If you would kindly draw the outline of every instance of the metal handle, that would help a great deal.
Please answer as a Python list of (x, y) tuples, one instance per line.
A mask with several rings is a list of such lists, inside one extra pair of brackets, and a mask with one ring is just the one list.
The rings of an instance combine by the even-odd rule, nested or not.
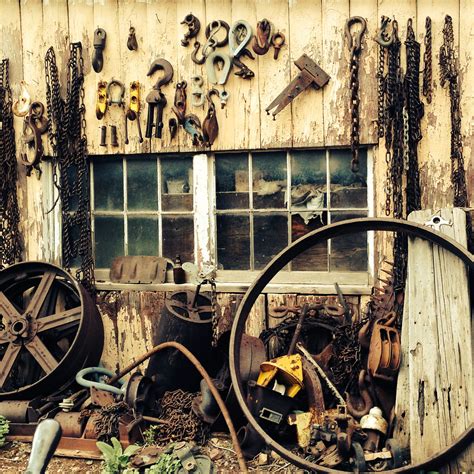
[(86, 379), (85, 376), (91, 374), (100, 374), (105, 375), (112, 378), (115, 374), (107, 369), (100, 367), (90, 367), (81, 370), (77, 373), (76, 378), (76, 382), (80, 385), (87, 388), (94, 388), (112, 393), (118, 395), (123, 396), (125, 392), (126, 386), (125, 384), (121, 389), (116, 387), (102, 382), (96, 382)]

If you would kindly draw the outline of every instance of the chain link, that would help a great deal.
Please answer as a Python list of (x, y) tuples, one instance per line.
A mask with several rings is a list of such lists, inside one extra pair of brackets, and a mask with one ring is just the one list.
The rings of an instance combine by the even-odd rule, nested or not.
[(443, 32), (443, 44), (440, 50), (440, 83), (443, 88), (448, 82), (449, 88), (451, 120), (451, 181), (454, 191), (454, 207), (467, 207), (468, 203), (463, 153), (461, 127), (460, 93), (459, 90), (459, 72), (456, 55), (454, 48), (454, 36), (452, 18), (446, 14)]
[(14, 126), (13, 127), (12, 92), (9, 80), (9, 59), (3, 59), (0, 64), (0, 200), (0, 269), (19, 261), (21, 257), (22, 247), (22, 241), (19, 226), (20, 216), (17, 195), (17, 167)]
[(210, 282), (211, 290), (211, 313), (212, 335), (212, 339), (211, 343), (212, 347), (217, 347), (219, 336), (219, 320), (217, 299), (217, 295), (216, 284), (213, 278)]
[(423, 58), (424, 59), (423, 80), (423, 96), (426, 96), (427, 103), (431, 103), (432, 99), (433, 86), (432, 85), (432, 22), (430, 17), (428, 16), (425, 21), (425, 35), (424, 40), (425, 50)]
[(49, 119), (48, 135), (53, 153), (53, 181), (58, 190), (59, 197), (61, 201), (63, 266), (69, 271), (73, 266), (77, 267), (76, 277), (93, 296), (95, 292), (94, 267), (92, 251), (90, 212), (90, 189), (87, 148), (84, 96), (84, 73), (81, 43), (71, 43), (67, 72), (66, 99), (62, 99), (58, 71), (53, 47), (48, 49), (45, 59), (46, 91), (46, 100)]

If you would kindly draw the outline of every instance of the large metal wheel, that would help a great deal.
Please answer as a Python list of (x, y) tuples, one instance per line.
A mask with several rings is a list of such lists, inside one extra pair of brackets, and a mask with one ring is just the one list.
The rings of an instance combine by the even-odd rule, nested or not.
[(11, 399), (29, 399), (39, 395), (44, 396), (52, 393), (74, 379), (76, 373), (84, 367), (98, 365), (103, 347), (103, 328), (101, 318), (96, 306), (83, 287), (61, 268), (51, 264), (36, 262), (27, 262), (14, 265), (0, 272), (0, 400)]

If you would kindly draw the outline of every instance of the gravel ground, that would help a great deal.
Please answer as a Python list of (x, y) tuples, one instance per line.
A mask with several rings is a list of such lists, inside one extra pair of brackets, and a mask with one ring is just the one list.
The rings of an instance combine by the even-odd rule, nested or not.
[[(230, 440), (224, 437), (212, 437), (202, 449), (203, 454), (213, 457), (213, 461), (218, 473), (227, 473), (239, 471), (235, 454)], [(14, 474), (21, 473), (26, 469), (31, 448), (30, 443), (12, 442), (0, 449), (0, 473), (5, 474), (10, 473)], [(101, 472), (101, 461), (54, 456), (46, 473), (51, 474), (77, 473), (92, 474)], [(248, 463), (249, 471), (254, 472), (302, 473), (304, 472), (281, 458), (275, 452), (268, 455), (261, 455)]]

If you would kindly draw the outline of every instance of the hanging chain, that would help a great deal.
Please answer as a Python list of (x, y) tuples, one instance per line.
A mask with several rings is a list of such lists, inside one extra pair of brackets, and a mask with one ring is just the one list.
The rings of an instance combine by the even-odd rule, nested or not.
[(432, 85), (432, 23), (430, 17), (426, 17), (425, 24), (425, 35), (424, 40), (425, 50), (423, 58), (424, 59), (423, 82), (423, 96), (426, 96), (427, 103), (431, 103), (432, 99), (433, 86)]
[(53, 153), (53, 181), (58, 190), (61, 202), (63, 266), (69, 271), (73, 266), (77, 267), (76, 277), (85, 287), (89, 293), (94, 294), (94, 266), (92, 252), (90, 213), (90, 196), (84, 97), (84, 73), (81, 43), (71, 43), (67, 74), (66, 99), (62, 99), (55, 54), (52, 47), (48, 49), (45, 59), (46, 91), (46, 98), (49, 120), (48, 135)]
[(385, 126), (384, 123), (385, 95), (385, 78), (384, 74), (385, 70), (385, 66), (386, 48), (380, 45), (379, 46), (379, 55), (377, 76), (378, 86), (378, 137), (380, 138), (384, 137), (384, 130)]
[[(356, 174), (359, 170), (359, 156), (360, 134), (360, 126), (359, 107), (360, 103), (359, 92), (359, 75), (360, 57), (362, 50), (361, 41), (366, 29), (366, 21), (361, 17), (351, 17), (346, 24), (346, 36), (349, 43), (349, 48), (351, 52), (350, 67), (350, 79), (351, 109), (351, 134), (350, 134), (352, 158), (351, 165), (351, 171)], [(361, 30), (353, 37), (351, 36), (350, 27), (356, 23), (360, 23)]]
[(211, 343), (212, 347), (216, 347), (218, 342), (219, 336), (219, 329), (218, 325), (219, 321), (219, 316), (217, 311), (218, 307), (217, 302), (217, 295), (216, 284), (213, 278), (210, 280), (211, 290), (211, 309), (212, 337), (212, 341)]
[(446, 15), (443, 31), (443, 44), (440, 50), (440, 83), (443, 88), (447, 82), (449, 84), (451, 123), (451, 180), (454, 191), (454, 207), (467, 207), (468, 202), (462, 143), (461, 124), (460, 96), (459, 87), (459, 71), (454, 48), (454, 37), (452, 19), (449, 15)]
[(14, 128), (13, 123), (12, 100), (12, 92), (9, 81), (9, 59), (3, 59), (0, 64), (0, 201), (0, 269), (12, 264), (21, 259), (22, 246), (19, 226), (20, 216), (17, 195), (17, 166)]
[(420, 86), (419, 82), (420, 72), (420, 43), (417, 43), (411, 20), (409, 18), (407, 27), (406, 52), (406, 59), (407, 63), (405, 81), (405, 99), (407, 115), (404, 121), (404, 130), (408, 130), (408, 136), (405, 136), (408, 162), (407, 173), (406, 196), (406, 209), (407, 215), (413, 211), (421, 209), (421, 193), (419, 179), (418, 152), (418, 144), (422, 137), (421, 130), (421, 119), (424, 114), (424, 106), (420, 99)]

